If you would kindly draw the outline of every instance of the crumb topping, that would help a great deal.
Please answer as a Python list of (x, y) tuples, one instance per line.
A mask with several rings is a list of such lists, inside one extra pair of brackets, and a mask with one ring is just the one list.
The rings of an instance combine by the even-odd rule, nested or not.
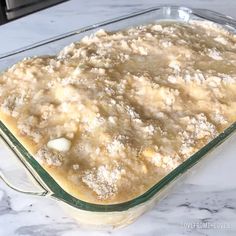
[(82, 181), (95, 191), (100, 199), (105, 199), (111, 197), (111, 196), (116, 194), (118, 190), (117, 187), (117, 182), (121, 176), (121, 171), (118, 169), (109, 170), (106, 166), (99, 166), (98, 168), (94, 168), (90, 170), (85, 171), (83, 178), (82, 176)]
[(0, 112), (1, 120), (8, 116), (7, 123), (13, 122), (19, 140), (26, 139), (30, 141), (28, 148), (34, 155), (37, 161), (53, 175), (60, 175), (61, 183), (69, 192), (87, 201), (103, 203), (116, 203), (131, 199), (141, 194), (200, 149), (236, 120), (236, 36), (214, 24), (198, 21), (193, 21), (188, 24), (173, 22), (162, 22), (140, 26), (117, 32), (108, 32), (101, 30), (67, 46), (58, 55), (27, 58), (19, 62), (0, 75)]

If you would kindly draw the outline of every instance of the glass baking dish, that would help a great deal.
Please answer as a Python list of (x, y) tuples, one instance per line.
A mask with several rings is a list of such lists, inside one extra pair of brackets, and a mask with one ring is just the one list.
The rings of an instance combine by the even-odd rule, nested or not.
[[(190, 157), (147, 191), (141, 195), (129, 201), (117, 204), (107, 205), (92, 204), (81, 200), (74, 197), (61, 188), (57, 183), (38, 163), (8, 129), (3, 122), (0, 122), (0, 130), (1, 138), (14, 154), (14, 159), (9, 158), (6, 164), (1, 164), (1, 177), (9, 186), (21, 192), (37, 195), (50, 197), (57, 200), (64, 205), (82, 225), (91, 226), (98, 228), (111, 227), (118, 227), (126, 225), (132, 222), (168, 193), (171, 186), (181, 179), (184, 174), (189, 173), (189, 169), (231, 135), (236, 131), (236, 121), (222, 133), (196, 153)], [(190, 9), (185, 7), (171, 6), (162, 6), (141, 11), (118, 18), (73, 31), (48, 40), (42, 41), (24, 48), (4, 54), (0, 55), (0, 71), (3, 71), (15, 63), (24, 58), (33, 56), (55, 54), (60, 51), (63, 47), (75, 41), (79, 40), (86, 35), (91, 34), (101, 28), (107, 31), (116, 31), (135, 26), (156, 22), (162, 20), (173, 20), (187, 23), (192, 20), (202, 20), (214, 22), (224, 27), (231, 32), (236, 32), (236, 21), (230, 17), (209, 10), (201, 9)], [(19, 172), (23, 172), (26, 170), (31, 175), (30, 179), (25, 175), (21, 178), (17, 178)]]

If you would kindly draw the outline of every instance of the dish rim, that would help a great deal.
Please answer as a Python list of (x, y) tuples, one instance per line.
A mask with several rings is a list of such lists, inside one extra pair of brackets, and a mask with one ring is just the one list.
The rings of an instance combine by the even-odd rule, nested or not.
[[(66, 203), (76, 208), (83, 210), (95, 212), (111, 212), (124, 211), (144, 203), (151, 199), (165, 187), (172, 182), (179, 176), (184, 173), (206, 155), (236, 131), (236, 121), (232, 124), (215, 138), (191, 156), (184, 162), (177, 167), (159, 181), (144, 193), (128, 201), (114, 204), (98, 204), (87, 202), (73, 196), (61, 187), (59, 185), (41, 165), (33, 157), (4, 124), (1, 120), (0, 122), (0, 134), (2, 138), (21, 161), (24, 164), (31, 174), (46, 191), (44, 195), (48, 195)], [(203, 20), (214, 22), (221, 25), (227, 25), (236, 29), (236, 22), (234, 19), (224, 15), (210, 10), (202, 9), (197, 9), (180, 6), (163, 6), (153, 7), (110, 20), (89, 26), (60, 35), (50, 39), (44, 40), (8, 53), (0, 54), (0, 59), (2, 59), (19, 54), (25, 51), (33, 49), (71, 36), (100, 28), (117, 22), (126, 20), (130, 18), (135, 17), (164, 9), (164, 8), (174, 10), (182, 10)], [(216, 18), (210, 16), (210, 14), (214, 15)]]

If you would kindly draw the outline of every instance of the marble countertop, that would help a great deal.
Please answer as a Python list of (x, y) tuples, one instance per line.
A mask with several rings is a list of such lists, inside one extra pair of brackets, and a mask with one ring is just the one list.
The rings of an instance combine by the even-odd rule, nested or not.
[[(0, 236), (22, 235), (27, 236), (35, 235), (40, 236), (72, 236), (76, 235), (99, 236), (105, 236), (110, 235), (119, 236), (123, 235), (136, 236), (146, 235), (151, 236), (174, 236), (181, 235), (198, 236), (202, 235), (209, 236), (236, 236), (236, 173), (235, 169), (236, 163), (236, 135), (234, 135), (208, 158), (202, 162), (201, 168), (185, 179), (182, 184), (174, 188), (172, 192), (152, 210), (142, 216), (133, 224), (125, 228), (112, 231), (93, 231), (84, 229), (60, 208), (55, 201), (48, 198), (25, 195), (12, 190), (0, 180)], [(98, 22), (139, 10), (163, 4), (182, 5), (200, 8), (206, 8), (226, 14), (236, 18), (236, 4), (234, 0), (219, 1), (221, 0), (171, 1), (147, 0), (134, 0), (129, 2), (125, 0), (102, 0), (98, 1), (86, 0), (72, 0), (45, 10), (41, 11), (7, 24), (0, 27), (0, 54), (69, 31)], [(7, 156), (0, 145), (1, 163), (7, 162)]]

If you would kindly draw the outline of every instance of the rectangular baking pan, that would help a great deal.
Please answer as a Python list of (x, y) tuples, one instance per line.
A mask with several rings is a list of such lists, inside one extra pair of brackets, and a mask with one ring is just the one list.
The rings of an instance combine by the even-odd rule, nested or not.
[[(215, 149), (218, 145), (227, 139), (236, 131), (236, 123), (233, 124), (209, 143), (162, 179), (151, 188), (143, 194), (129, 201), (117, 204), (108, 205), (92, 204), (81, 200), (74, 197), (61, 188), (58, 184), (38, 163), (30, 154), (26, 149), (7, 128), (4, 123), (0, 121), (0, 130), (1, 138), (14, 154), (14, 157), (20, 162), (20, 166), (17, 171), (27, 170), (31, 177), (33, 182), (32, 189), (25, 189), (26, 184), (29, 180), (27, 178), (19, 184), (11, 178), (7, 167), (1, 168), (1, 178), (11, 187), (21, 192), (50, 197), (55, 199), (68, 209), (79, 222), (84, 225), (102, 228), (107, 227), (118, 227), (126, 225), (132, 222), (143, 213), (169, 192), (170, 187), (176, 184), (176, 181), (182, 179), (180, 177), (189, 172), (188, 170), (197, 163), (211, 151)], [(21, 49), (0, 55), (0, 72), (5, 70), (20, 60), (26, 57), (45, 55), (53, 55), (59, 52), (65, 46), (75, 41), (78, 41), (86, 35), (90, 35), (100, 29), (108, 31), (117, 31), (136, 26), (164, 20), (173, 20), (187, 23), (191, 20), (202, 20), (214, 22), (222, 26), (232, 32), (236, 33), (236, 21), (229, 17), (209, 10), (201, 9), (190, 9), (185, 7), (171, 6), (162, 6), (145, 10), (138, 12), (80, 29), (43, 41), (42, 41)], [(0, 161), (3, 162), (10, 161), (10, 159)]]

